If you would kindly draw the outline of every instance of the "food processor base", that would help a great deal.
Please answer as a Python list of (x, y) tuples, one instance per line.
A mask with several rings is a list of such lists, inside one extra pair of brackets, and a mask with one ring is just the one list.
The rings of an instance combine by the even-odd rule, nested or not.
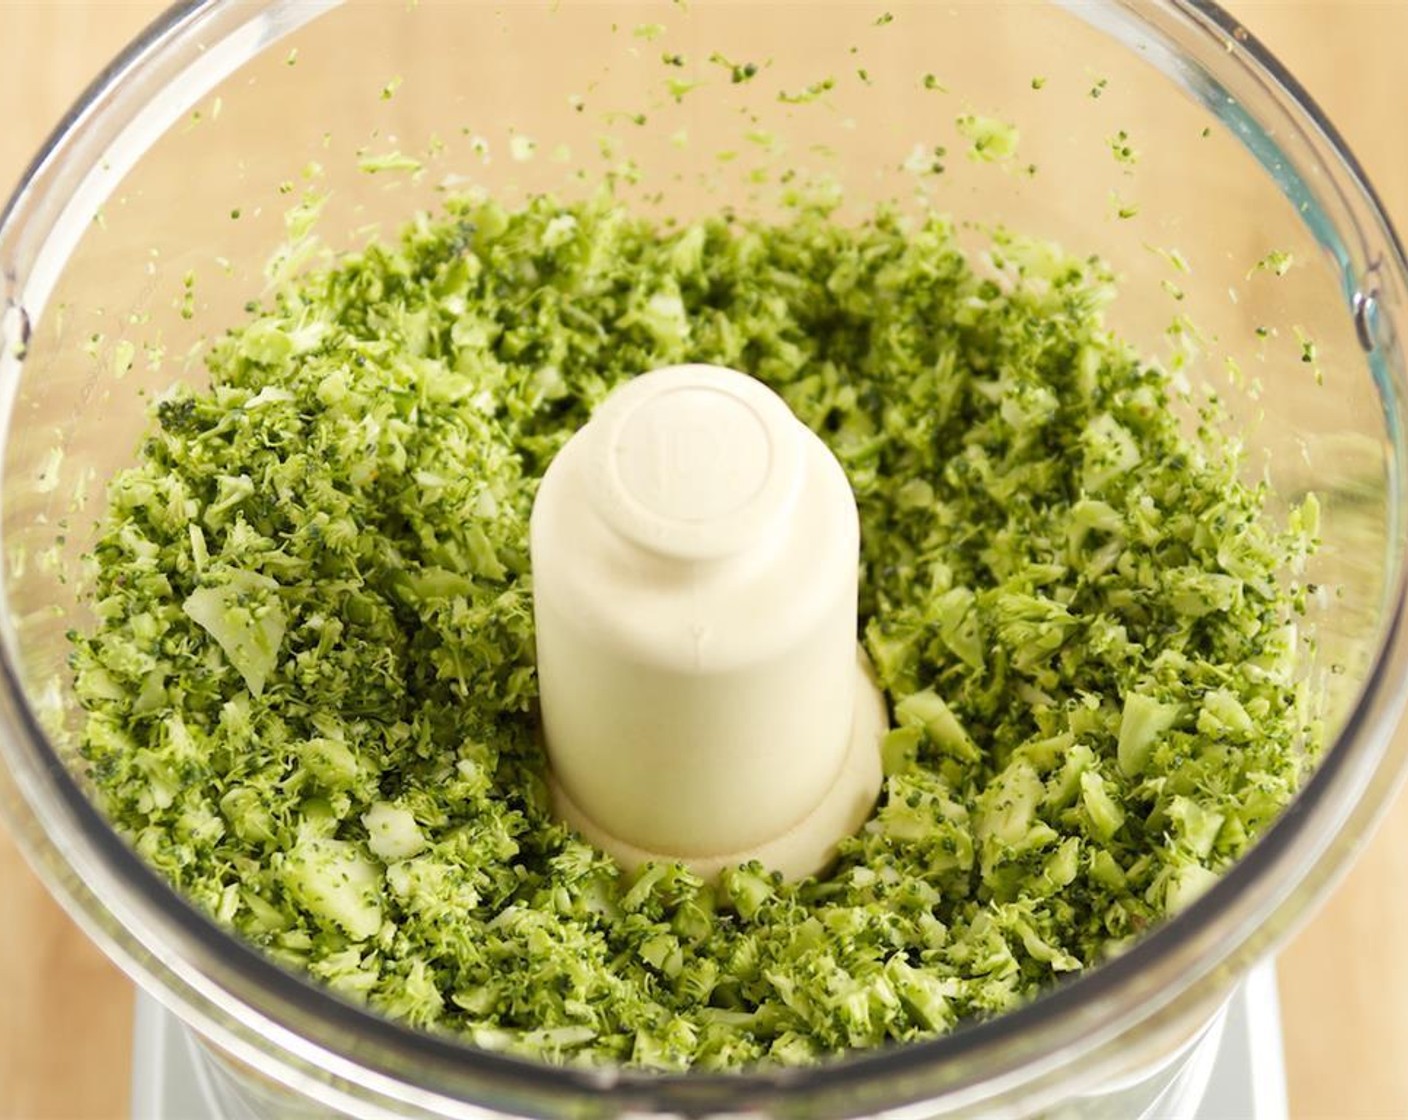
[[(1196, 1101), (1176, 1085), (1146, 1112), (1142, 1120), (1286, 1120), (1288, 1113), (1279, 1005), (1274, 963), (1268, 960), (1251, 971), (1229, 1002), (1203, 1093)], [(216, 1073), (190, 1030), (145, 992), (138, 992), (135, 1010), (131, 1115), (135, 1120), (258, 1120), (243, 1103), (222, 1091), (216, 1079), (227, 1075)], [(1190, 1070), (1190, 1077), (1180, 1079), (1184, 1086), (1201, 1078)]]
[(1220, 1044), (1204, 1097), (1194, 1115), (1200, 1120), (1285, 1120), (1289, 1116), (1279, 1002), (1274, 960), (1266, 960), (1249, 973), (1230, 1002)]

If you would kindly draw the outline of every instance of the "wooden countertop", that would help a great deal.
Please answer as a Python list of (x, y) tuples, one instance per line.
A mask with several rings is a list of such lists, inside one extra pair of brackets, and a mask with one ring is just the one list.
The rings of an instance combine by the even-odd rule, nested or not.
[[(1291, 1110), (1297, 1118), (1408, 1117), (1408, 953), (1402, 944), (1408, 927), (1408, 796), (1401, 797), (1334, 897), (1281, 953), (1280, 972)], [(68, 921), (26, 868), (8, 838), (0, 830), (0, 1120), (121, 1117), (127, 1114), (132, 994), (129, 983)], [(1408, 71), (1401, 52), (1408, 41), (1408, 2), (1261, 2), (1246, 0), (1230, 5), (1297, 76), (1341, 129), (1393, 214), (1408, 223)], [(7, 191), (49, 129), (99, 68), (164, 5), (147, 0), (0, 0), (0, 33), (7, 48), (0, 73), (0, 191)]]

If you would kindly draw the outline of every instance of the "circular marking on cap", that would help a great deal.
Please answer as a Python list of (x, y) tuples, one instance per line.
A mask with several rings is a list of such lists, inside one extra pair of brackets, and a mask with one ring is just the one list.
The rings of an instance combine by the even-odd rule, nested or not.
[(696, 523), (714, 520), (738, 511), (764, 487), (771, 469), (772, 452), (768, 429), (751, 406), (736, 395), (708, 386), (685, 386), (669, 390), (646, 401), (630, 412), (617, 430), (614, 448), (615, 473), (626, 494), (659, 519)]
[(719, 367), (691, 365), (663, 369), (642, 375), (615, 392), (591, 422), (598, 427), (595, 497), (600, 512), (619, 533), (654, 552), (686, 559), (717, 558), (747, 549), (770, 531), (780, 532), (802, 480), (800, 426), (780, 397), (751, 377)]

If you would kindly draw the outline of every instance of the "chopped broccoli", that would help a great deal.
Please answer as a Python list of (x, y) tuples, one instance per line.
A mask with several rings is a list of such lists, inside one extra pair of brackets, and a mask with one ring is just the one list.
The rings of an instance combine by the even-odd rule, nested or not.
[(1132, 692), (1125, 696), (1118, 734), (1117, 753), (1120, 768), (1127, 775), (1134, 776), (1142, 773), (1146, 768), (1155, 741), (1176, 724), (1180, 712), (1177, 705), (1160, 702), (1144, 694)]
[(360, 852), (355, 843), (316, 836), (300, 838), (283, 857), (281, 881), (315, 919), (330, 923), (354, 941), (364, 941), (377, 934), (382, 922), (381, 889), (382, 873), (376, 864)]
[(969, 141), (969, 158), (981, 162), (994, 162), (1010, 160), (1015, 156), (1019, 141), (1019, 132), (1016, 126), (997, 118), (969, 113), (961, 115), (956, 119), (956, 126), (961, 135)]
[(224, 582), (216, 586), (200, 586), (182, 602), (182, 610), (214, 639), (253, 695), (259, 696), (276, 663), (286, 626), (285, 615), (275, 593), (278, 585), (273, 579), (253, 573), (236, 571), (227, 574)]
[[(776, 224), (720, 217), (678, 227), (653, 224), (605, 197), (572, 206), (538, 196), (518, 210), (467, 198), (282, 287), (207, 352), (211, 385), (163, 399), (135, 464), (114, 477), (94, 553), (93, 626), (74, 638), (75, 689), (87, 712), (81, 745), (96, 797), (139, 853), (198, 906), (280, 962), (404, 1022), (550, 1062), (619, 1063), (664, 1070), (810, 1063), (843, 1049), (925, 1037), (1020, 1004), (1062, 975), (1091, 967), (1206, 889), (1290, 800), (1318, 745), (1310, 694), (1295, 672), (1302, 641), (1293, 572), (1319, 530), (1313, 498), (1274, 528), (1214, 416), (1190, 436), (1174, 419), (1172, 383), (1104, 327), (1112, 280), (1100, 263), (1002, 232), (990, 247), (1001, 284), (977, 273), (941, 216), (909, 222), (886, 210), (848, 226), (805, 204)], [(835, 451), (858, 497), (863, 549), (859, 628), (896, 720), (883, 745), (886, 782), (873, 816), (822, 879), (787, 885), (754, 863), (707, 883), (678, 865), (628, 875), (550, 816), (537, 730), (527, 519), (542, 470), (612, 388), (637, 372), (687, 360), (734, 366), (766, 380)], [(978, 158), (1009, 159), (1017, 133), (996, 120), (959, 121)]]

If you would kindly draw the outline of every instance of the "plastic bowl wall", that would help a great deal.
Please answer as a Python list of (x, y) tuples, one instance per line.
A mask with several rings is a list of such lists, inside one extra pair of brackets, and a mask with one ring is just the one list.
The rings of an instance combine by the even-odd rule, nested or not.
[[(0, 221), (0, 420), (3, 424), (3, 672), (0, 676), (0, 802), (31, 859), (73, 916), (132, 974), (229, 1056), (312, 1103), (364, 1115), (592, 1115), (766, 1111), (799, 1115), (1030, 1113), (1079, 1099), (1112, 1115), (1134, 1115), (1169, 1078), (1243, 970), (1275, 945), (1325, 892), (1395, 789), (1406, 760), (1390, 734), (1403, 699), (1405, 263), (1399, 245), (1357, 166), (1303, 93), (1230, 19), (1208, 4), (888, 4), (845, 4), (354, 4), (267, 2), (178, 5), (98, 80), (44, 149)], [(720, 1077), (548, 1069), (401, 1029), (283, 972), (188, 908), (122, 844), (85, 799), (74, 760), (65, 632), (83, 620), (81, 557), (102, 504), (102, 480), (134, 456), (153, 395), (177, 379), (200, 380), (200, 339), (237, 322), (286, 233), (285, 210), (309, 191), (326, 196), (316, 232), (333, 249), (350, 246), (471, 183), (510, 201), (536, 190), (582, 193), (629, 158), (641, 176), (621, 192), (644, 209), (683, 217), (723, 207), (766, 214), (783, 168), (831, 174), (847, 192), (840, 221), (888, 198), (909, 206), (918, 191), (973, 228), (998, 223), (1109, 259), (1123, 278), (1110, 323), (1147, 352), (1224, 392), (1245, 429), (1252, 465), (1286, 502), (1314, 488), (1323, 503), (1324, 545), (1308, 578), (1330, 589), (1313, 611), (1318, 647), (1307, 671), (1328, 696), (1332, 750), (1290, 810), (1220, 884), (1125, 955), (1023, 1009), (932, 1042), (850, 1057), (817, 1069)], [(971, 160), (954, 120), (968, 112), (1016, 123), (1022, 136), (1013, 160)], [(755, 80), (737, 83), (711, 55), (769, 62)], [(1282, 277), (1254, 266), (1271, 251), (1290, 252), (1297, 265)], [(677, 97), (666, 82), (679, 76), (705, 83)], [(692, 61), (677, 75), (660, 58), (675, 50)], [(1111, 149), (1137, 147), (1133, 165)]]

